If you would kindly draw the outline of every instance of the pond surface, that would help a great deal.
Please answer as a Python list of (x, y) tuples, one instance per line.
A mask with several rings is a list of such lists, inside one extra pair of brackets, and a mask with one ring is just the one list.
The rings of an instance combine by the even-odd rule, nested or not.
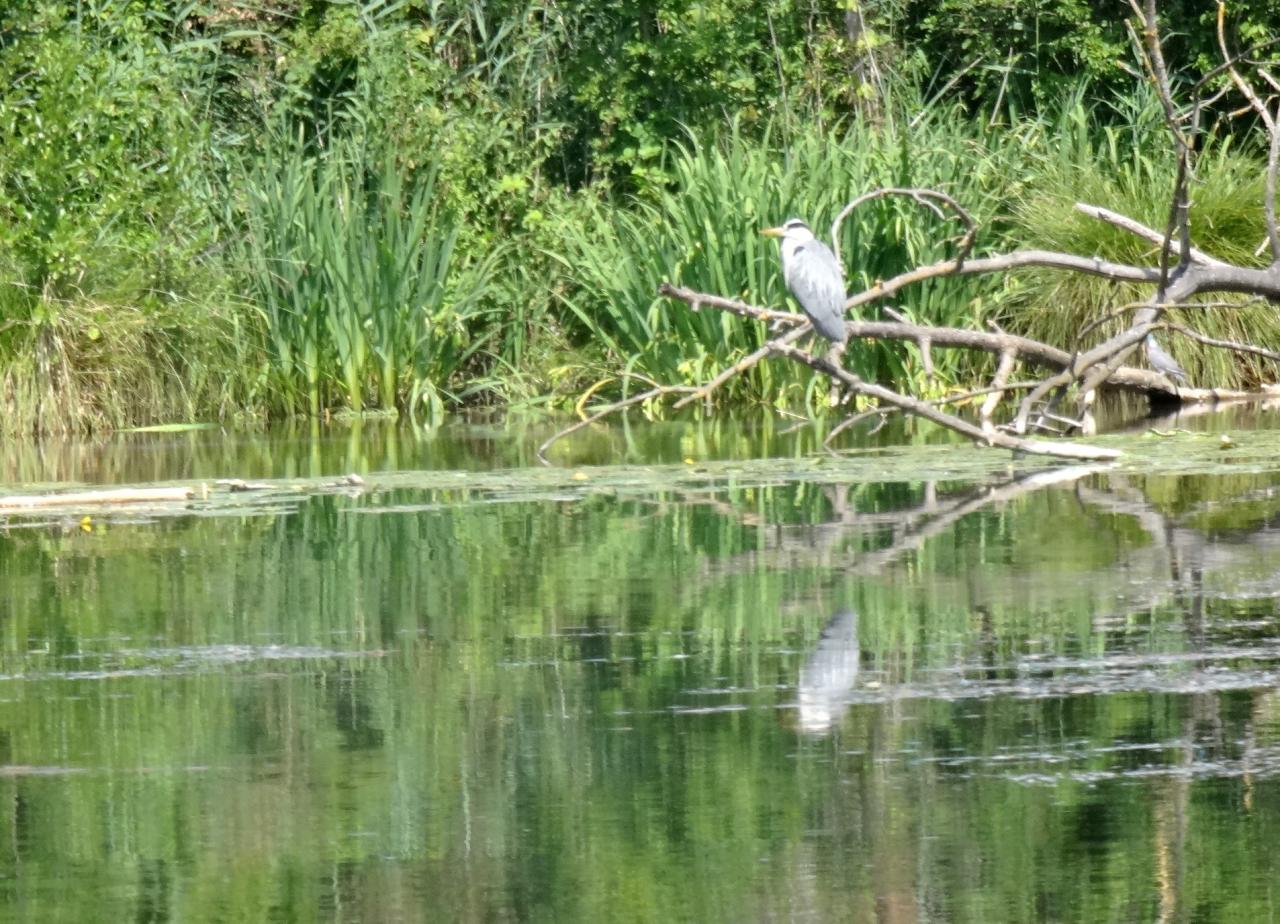
[[(39, 484), (311, 478), (259, 492), (168, 507), (0, 517), (0, 919), (19, 921), (1071, 921), (1280, 921), (1280, 458), (1274, 434), (1232, 431), (1237, 445), (1221, 458), (1205, 455), (1209, 429), (1149, 441), (1120, 466), (1069, 469), (952, 444), (821, 457), (812, 435), (723, 424), (602, 431), (569, 448), (560, 469), (523, 469), (544, 431), (455, 428), (425, 440), (378, 429), (264, 439), (213, 434), (137, 435), (94, 444), (6, 450), (0, 469), (7, 491)], [(353, 469), (366, 478), (362, 490), (324, 481)]]

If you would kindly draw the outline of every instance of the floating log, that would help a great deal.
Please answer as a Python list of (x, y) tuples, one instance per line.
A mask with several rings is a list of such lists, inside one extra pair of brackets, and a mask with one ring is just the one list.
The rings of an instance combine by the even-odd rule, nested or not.
[(36, 495), (0, 496), (0, 512), (59, 507), (173, 502), (191, 500), (196, 492), (189, 487), (159, 487), (155, 488), (130, 488), (97, 490)]

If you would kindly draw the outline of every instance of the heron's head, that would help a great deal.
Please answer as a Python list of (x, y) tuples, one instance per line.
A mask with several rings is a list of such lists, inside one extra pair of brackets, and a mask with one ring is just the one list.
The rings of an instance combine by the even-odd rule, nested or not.
[(766, 236), (775, 237), (797, 241), (812, 240), (814, 236), (810, 228), (803, 220), (793, 217), (780, 226), (762, 229), (760, 233)]

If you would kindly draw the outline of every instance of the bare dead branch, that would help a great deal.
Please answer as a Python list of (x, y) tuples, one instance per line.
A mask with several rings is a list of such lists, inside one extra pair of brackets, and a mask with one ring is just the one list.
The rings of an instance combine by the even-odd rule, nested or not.
[(1092, 332), (1117, 318), (1134, 311), (1150, 311), (1157, 308), (1160, 312), (1177, 311), (1204, 310), (1219, 308), (1242, 308), (1252, 304), (1254, 300), (1243, 302), (1221, 301), (1205, 302), (1196, 302), (1187, 304), (1166, 302), (1132, 302), (1124, 304), (1089, 322), (1076, 333), (1074, 350), (1078, 353), (1084, 341)]
[(1255, 66), (1255, 71), (1259, 77), (1271, 87), (1274, 92), (1280, 93), (1280, 83), (1265, 67), (1259, 66)]
[(1178, 129), (1179, 119), (1160, 39), (1155, 0), (1143, 0), (1141, 6), (1137, 0), (1129, 0), (1129, 4), (1142, 26), (1141, 40), (1136, 43), (1160, 100), (1167, 122), (1174, 134), (1176, 142), (1180, 149), (1187, 147), (1187, 142)]
[[(1076, 210), (1090, 217), (1106, 222), (1158, 246), (1164, 246), (1165, 235), (1122, 214), (1103, 207), (1077, 202), (1075, 206)], [(1191, 261), (1201, 265), (1227, 267), (1229, 264), (1207, 254), (1198, 248), (1192, 247), (1190, 251)], [(1180, 255), (1181, 249), (1179, 244), (1173, 243), (1173, 252)]]
[(982, 429), (986, 432), (990, 432), (994, 429), (993, 420), (994, 412), (1006, 390), (1005, 386), (1013, 370), (1017, 357), (1015, 352), (1006, 350), (1001, 352), (996, 372), (993, 378), (991, 392), (986, 398), (980, 408), (980, 418)]
[(846, 300), (846, 310), (886, 298), (907, 286), (926, 280), (954, 275), (974, 275), (1008, 271), (1021, 268), (1035, 267), (1071, 271), (1108, 278), (1113, 280), (1154, 284), (1160, 281), (1159, 269), (1134, 266), (1107, 261), (1097, 257), (1084, 257), (1059, 252), (1033, 249), (982, 258), (976, 258), (961, 262), (951, 259), (916, 268), (880, 282)]
[(1265, 125), (1270, 134), (1274, 134), (1276, 127), (1275, 120), (1253, 87), (1243, 76), (1236, 65), (1240, 59), (1229, 51), (1226, 40), (1225, 27), (1226, 6), (1224, 0), (1218, 0), (1217, 6), (1216, 29), (1219, 47), (1227, 72), (1233, 83)]
[[(677, 410), (697, 401), (706, 399), (718, 388), (730, 379), (748, 370), (770, 355), (770, 346), (765, 345), (750, 354), (677, 402), (673, 407)], [(779, 342), (790, 343), (801, 338), (809, 328), (799, 327), (779, 338)]]
[(979, 427), (963, 419), (944, 412), (924, 401), (906, 396), (881, 386), (866, 382), (844, 369), (832, 365), (825, 359), (789, 346), (778, 344), (773, 348), (776, 354), (804, 364), (837, 380), (848, 390), (902, 409), (981, 443), (1030, 454), (1097, 461), (1118, 459), (1122, 453), (1112, 449), (1073, 443), (1063, 443), (1024, 439), (997, 432), (988, 434)]
[(1280, 352), (1249, 344), (1209, 337), (1181, 325), (1167, 324), (1168, 329), (1175, 331), (1192, 340), (1211, 346), (1226, 349), (1233, 352), (1257, 355), (1280, 363)]
[(935, 377), (932, 359), (931, 338), (927, 336), (922, 336), (917, 341), (921, 356), (921, 362), (926, 381), (932, 382)]
[(972, 216), (954, 198), (938, 190), (923, 188), (907, 188), (893, 187), (874, 190), (853, 199), (838, 214), (831, 226), (831, 238), (834, 249), (839, 253), (839, 229), (845, 218), (861, 205), (874, 200), (894, 196), (907, 197), (928, 209), (944, 221), (947, 217), (937, 203), (943, 204), (954, 213), (954, 217), (964, 225), (965, 232), (958, 243), (958, 252), (954, 260), (961, 266), (975, 242), (978, 226)]
[[(1067, 368), (1072, 362), (1072, 354), (1061, 348), (999, 330), (986, 331), (915, 324), (907, 321), (870, 321), (846, 320), (846, 330), (851, 341), (860, 338), (919, 342), (923, 337), (929, 340), (931, 350), (944, 349), (977, 350), (997, 354), (1012, 352), (1021, 360), (1038, 366), (1059, 370)], [(659, 288), (659, 294), (690, 304), (696, 302), (705, 307), (716, 307), (722, 303), (734, 313), (748, 317), (775, 318), (780, 323), (804, 323), (804, 316), (757, 308), (735, 300), (723, 299), (664, 283)], [(1168, 391), (1163, 379), (1143, 369), (1124, 367), (1115, 372), (1108, 384), (1115, 387), (1145, 392)], [(759, 361), (759, 353), (769, 353), (771, 347), (767, 344), (712, 381), (718, 385)], [(809, 329), (798, 327), (779, 340), (785, 344), (793, 343)], [(676, 403), (675, 408), (683, 407), (700, 397), (700, 389)]]
[(675, 287), (663, 282), (659, 287), (658, 294), (678, 298), (687, 303), (692, 311), (698, 312), (707, 307), (731, 313), (736, 315), (783, 326), (798, 326), (808, 324), (808, 320), (803, 314), (788, 312), (752, 305), (739, 300), (696, 291), (682, 287)]
[[(969, 401), (975, 398), (997, 396), (1007, 391), (1024, 390), (1037, 386), (1037, 381), (994, 384), (988, 387), (950, 394), (934, 399), (929, 399), (926, 403), (935, 407), (942, 407), (953, 404)], [(824, 440), (824, 448), (829, 448), (831, 443), (839, 433), (863, 420), (873, 417), (886, 417), (891, 414), (902, 412), (903, 408), (874, 406), (863, 411), (848, 417), (833, 429)]]
[(861, 412), (848, 416), (835, 427), (831, 431), (823, 441), (823, 447), (830, 451), (833, 439), (845, 430), (867, 419), (878, 417), (883, 418), (892, 413), (898, 412), (900, 408), (882, 408), (878, 406), (874, 406)]

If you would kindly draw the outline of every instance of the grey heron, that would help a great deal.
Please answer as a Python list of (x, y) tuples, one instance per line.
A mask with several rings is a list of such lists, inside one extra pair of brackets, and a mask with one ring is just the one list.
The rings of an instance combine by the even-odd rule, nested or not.
[(816, 237), (804, 221), (793, 217), (778, 227), (763, 229), (762, 235), (780, 238), (781, 256), (784, 281), (819, 335), (842, 347), (847, 339), (844, 306), (846, 296), (843, 273), (839, 260), (830, 248)]
[(1153, 370), (1183, 385), (1187, 384), (1188, 378), (1185, 371), (1172, 356), (1159, 345), (1152, 334), (1148, 333), (1145, 338), (1144, 345), (1147, 359)]

